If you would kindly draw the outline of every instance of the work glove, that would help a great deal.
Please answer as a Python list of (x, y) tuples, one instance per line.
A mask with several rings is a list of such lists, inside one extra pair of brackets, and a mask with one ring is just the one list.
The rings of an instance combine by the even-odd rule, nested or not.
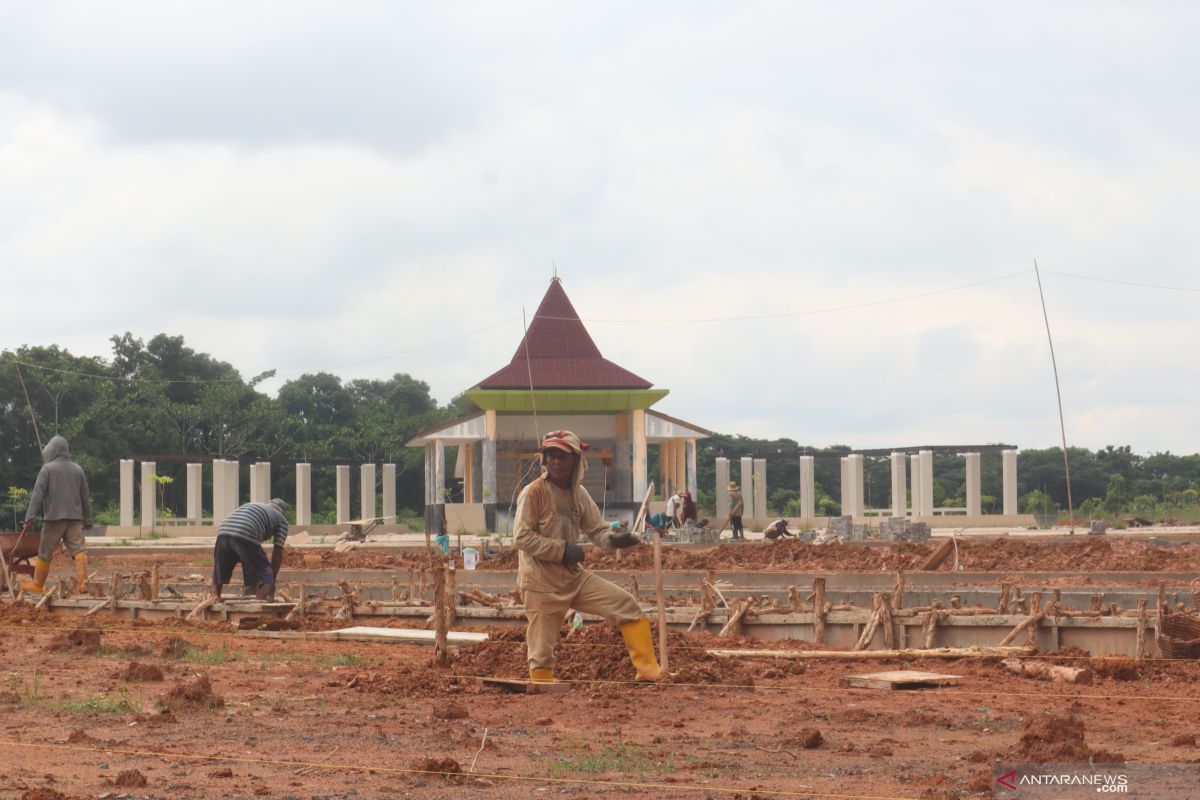
[(573, 541), (565, 541), (562, 559), (562, 564), (569, 567), (579, 563), (584, 560), (585, 555), (582, 547)]
[(635, 534), (627, 532), (623, 532), (610, 535), (610, 543), (615, 548), (622, 549), (638, 545), (641, 541), (640, 537)]

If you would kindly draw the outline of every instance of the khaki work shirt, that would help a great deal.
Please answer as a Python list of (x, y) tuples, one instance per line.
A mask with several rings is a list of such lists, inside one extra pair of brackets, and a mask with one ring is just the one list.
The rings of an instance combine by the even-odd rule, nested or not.
[(517, 504), (514, 530), (519, 562), (517, 580), (517, 589), (545, 592), (562, 592), (575, 588), (584, 573), (582, 565), (563, 566), (562, 558), (566, 541), (578, 541), (584, 536), (606, 551), (611, 551), (611, 529), (603, 520), (594, 501), (584, 487), (576, 485), (572, 490), (563, 490), (549, 483), (543, 475), (521, 491)]

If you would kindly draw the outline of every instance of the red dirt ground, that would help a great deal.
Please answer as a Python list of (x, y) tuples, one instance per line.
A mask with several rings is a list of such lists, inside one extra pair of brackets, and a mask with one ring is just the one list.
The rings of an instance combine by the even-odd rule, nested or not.
[[(603, 624), (567, 633), (558, 646), (558, 677), (577, 682), (568, 694), (515, 695), (479, 685), (472, 675), (522, 676), (525, 666), (522, 630), (501, 630), (494, 641), (457, 651), (447, 669), (431, 666), (431, 650), (419, 646), (248, 638), (219, 623), (133, 622), (121, 614), (100, 613), (81, 638), (70, 635), (84, 620), (0, 605), (0, 642), (6, 654), (1, 700), (6, 768), (0, 772), (0, 797), (94, 797), (106, 792), (131, 792), (135, 797), (416, 798), (466, 797), (493, 800), (546, 796), (715, 797), (819, 796), (913, 798), (985, 797), (991, 786), (990, 766), (1049, 755), (1119, 757), (1141, 762), (1199, 762), (1200, 663), (1089, 659), (1076, 650), (1062, 656), (1061, 663), (1090, 663), (1096, 676), (1092, 686), (1052, 684), (1020, 678), (987, 659), (842, 662), (713, 659), (705, 647), (765, 647), (753, 639), (671, 633), (672, 681), (637, 686), (617, 631)], [(963, 676), (958, 687), (901, 693), (844, 688), (844, 675), (909, 667)], [(129, 682), (122, 678), (135, 664), (165, 672), (166, 682)], [(89, 645), (52, 652), (50, 642), (81, 639)], [(785, 641), (769, 647), (805, 649)]]

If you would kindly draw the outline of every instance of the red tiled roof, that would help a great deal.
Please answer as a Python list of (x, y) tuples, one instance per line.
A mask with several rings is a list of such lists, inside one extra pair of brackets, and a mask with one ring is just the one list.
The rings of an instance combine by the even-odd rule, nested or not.
[(652, 383), (603, 358), (564, 291), (558, 278), (554, 278), (551, 283), (511, 362), (479, 383), (481, 389), (529, 389), (531, 372), (533, 389), (644, 389), (652, 387)]

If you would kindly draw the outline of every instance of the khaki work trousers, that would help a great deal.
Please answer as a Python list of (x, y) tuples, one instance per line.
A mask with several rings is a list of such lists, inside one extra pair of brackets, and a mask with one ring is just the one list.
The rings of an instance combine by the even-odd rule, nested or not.
[(47, 561), (51, 559), (60, 541), (64, 543), (65, 548), (70, 558), (86, 550), (85, 537), (81, 520), (48, 520), (43, 523), (39, 553), (39, 558)]
[(572, 608), (583, 613), (593, 614), (619, 625), (638, 620), (645, 616), (637, 602), (630, 593), (612, 583), (585, 570), (576, 586), (564, 592), (547, 592), (524, 590), (523, 597), (528, 624), (526, 635), (529, 669), (552, 669), (554, 664), (554, 647), (567, 610)]

